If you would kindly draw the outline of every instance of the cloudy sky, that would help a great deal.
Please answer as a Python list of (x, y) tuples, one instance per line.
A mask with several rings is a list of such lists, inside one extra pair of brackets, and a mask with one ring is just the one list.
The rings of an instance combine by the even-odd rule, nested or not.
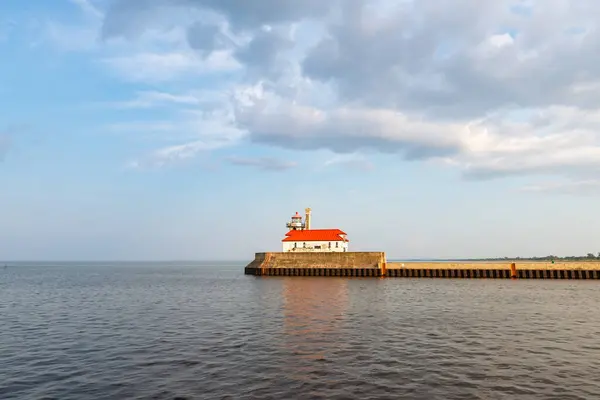
[(351, 250), (384, 250), (392, 258), (566, 255), (600, 251), (600, 102), (600, 3), (592, 0), (418, 0), (312, 0), (292, 1), (270, 0), (8, 0), (0, 3), (0, 259), (238, 259), (251, 259), (255, 251), (279, 250), (288, 217), (310, 205), (315, 227), (344, 229), (349, 235)]

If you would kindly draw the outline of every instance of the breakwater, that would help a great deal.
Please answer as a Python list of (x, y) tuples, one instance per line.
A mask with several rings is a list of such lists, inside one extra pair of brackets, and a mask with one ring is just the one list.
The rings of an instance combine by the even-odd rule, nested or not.
[(318, 253), (268, 252), (266, 253), (256, 253), (255, 259), (245, 267), (245, 273), (251, 275), (294, 276), (359, 276), (380, 277), (385, 275), (386, 267), (385, 252), (328, 252)]
[(509, 279), (600, 279), (600, 262), (563, 262), (557, 263), (541, 262), (428, 262), (389, 262), (387, 266), (386, 276), (390, 277), (429, 278), (456, 278)]
[(510, 262), (387, 262), (384, 252), (305, 253), (278, 252), (256, 253), (255, 259), (245, 267), (245, 274), (263, 276), (318, 276), (363, 277), (415, 278), (520, 279), (600, 279), (600, 262)]

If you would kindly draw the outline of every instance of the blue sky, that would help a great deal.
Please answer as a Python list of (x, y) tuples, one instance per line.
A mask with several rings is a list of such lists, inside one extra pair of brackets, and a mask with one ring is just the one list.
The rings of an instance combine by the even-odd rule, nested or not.
[(539, 1), (447, 2), (305, 0), (294, 4), (265, 0), (250, 2), (222, 1), (33, 0), (1, 2), (0, 16), (0, 260), (97, 260), (252, 259), (254, 251), (279, 251), (287, 220), (297, 211), (312, 207), (314, 227), (343, 229), (349, 234), (351, 250), (385, 251), (392, 258), (566, 255), (600, 251), (596, 230), (600, 220), (596, 205), (600, 196), (600, 82), (597, 19), (600, 3), (585, 0), (573, 5), (565, 0)]

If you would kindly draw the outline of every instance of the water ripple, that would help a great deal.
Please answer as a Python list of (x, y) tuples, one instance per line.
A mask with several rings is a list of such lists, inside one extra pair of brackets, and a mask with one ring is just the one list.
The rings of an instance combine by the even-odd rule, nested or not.
[(600, 332), (600, 318), (596, 311), (600, 296), (596, 282), (543, 281), (305, 278), (243, 276), (241, 265), (109, 265), (19, 266), (0, 271), (0, 362), (0, 399), (334, 399), (579, 399), (600, 398), (600, 382), (594, 373), (600, 365), (600, 347), (595, 339)]

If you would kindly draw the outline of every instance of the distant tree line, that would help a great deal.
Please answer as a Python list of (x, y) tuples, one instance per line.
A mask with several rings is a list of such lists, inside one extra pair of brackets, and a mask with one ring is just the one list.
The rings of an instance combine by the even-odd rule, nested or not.
[(600, 260), (600, 252), (596, 253), (588, 253), (584, 256), (565, 256), (563, 257), (552, 255), (536, 257), (512, 257), (490, 258), (485, 258), (477, 259), (475, 260), (488, 261), (495, 261), (512, 260), (535, 261), (593, 261)]

